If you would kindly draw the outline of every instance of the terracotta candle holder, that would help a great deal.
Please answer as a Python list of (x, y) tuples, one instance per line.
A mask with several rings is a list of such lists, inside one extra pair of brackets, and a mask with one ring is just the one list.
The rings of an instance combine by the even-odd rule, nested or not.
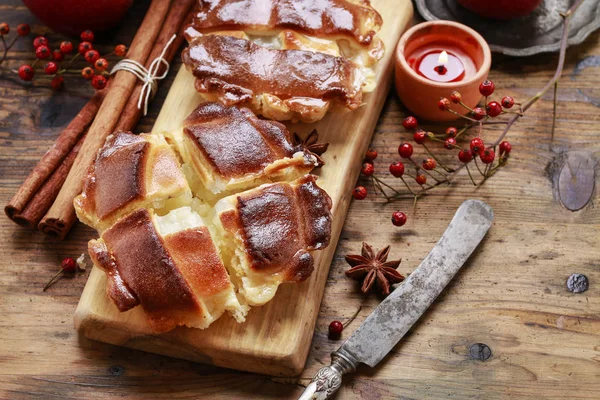
[[(442, 96), (448, 98), (453, 91), (460, 91), (464, 103), (471, 107), (475, 107), (481, 98), (478, 88), (480, 83), (487, 78), (491, 63), (491, 52), (483, 37), (472, 29), (459, 23), (448, 21), (432, 21), (416, 25), (404, 33), (396, 47), (395, 84), (398, 95), (405, 106), (418, 117), (433, 121), (449, 121), (459, 118), (450, 112), (438, 110), (437, 103)], [(452, 109), (465, 115), (467, 111), (459, 105), (452, 104)], [(433, 55), (435, 60), (439, 60), (439, 67), (428, 63)], [(442, 52), (447, 53), (436, 58)], [(448, 60), (454, 63), (448, 65)], [(439, 78), (433, 76), (439, 73)], [(459, 68), (453, 72), (452, 68)], [(462, 74), (460, 68), (465, 69)]]

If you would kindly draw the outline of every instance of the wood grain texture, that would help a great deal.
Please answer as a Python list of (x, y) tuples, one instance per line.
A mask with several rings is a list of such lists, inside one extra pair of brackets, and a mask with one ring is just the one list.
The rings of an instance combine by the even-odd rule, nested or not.
[[(329, 353), (342, 343), (327, 339), (327, 326), (332, 319), (346, 320), (363, 304), (359, 317), (347, 327), (344, 337), (357, 327), (380, 300), (375, 296), (362, 296), (356, 283), (345, 277), (344, 254), (358, 252), (364, 239), (376, 247), (392, 244), (391, 258), (404, 258), (398, 270), (404, 274), (410, 273), (438, 240), (456, 207), (466, 198), (481, 198), (494, 207), (496, 221), (484, 243), (430, 310), (376, 370), (365, 368), (346, 378), (337, 399), (492, 399), (597, 399), (600, 388), (600, 219), (598, 185), (598, 165), (594, 165), (596, 186), (590, 203), (574, 213), (562, 206), (552, 179), (567, 152), (588, 151), (597, 161), (600, 156), (600, 33), (593, 33), (584, 44), (569, 49), (564, 76), (560, 81), (557, 129), (553, 146), (550, 141), (552, 101), (549, 95), (533, 106), (509, 134), (513, 149), (511, 162), (482, 188), (474, 190), (463, 174), (454, 186), (433, 191), (413, 212), (410, 199), (388, 204), (379, 196), (371, 196), (361, 202), (351, 201), (327, 281), (305, 369), (298, 378), (278, 378), (229, 370), (97, 342), (78, 335), (71, 320), (89, 272), (58, 281), (47, 293), (41, 290), (57, 269), (62, 257), (82, 254), (94, 232), (79, 223), (64, 242), (54, 241), (37, 232), (27, 231), (0, 217), (0, 399), (279, 399), (296, 399), (315, 372), (329, 360)], [(65, 92), (53, 93), (43, 75), (40, 82), (25, 85), (4, 71), (0, 73), (0, 201), (6, 202), (66, 124), (91, 95), (93, 90), (80, 82), (76, 68), (67, 76)], [(523, 100), (536, 93), (553, 74), (557, 55), (546, 54), (520, 60), (494, 54), (491, 76), (499, 92)], [(399, 183), (387, 173), (387, 165), (397, 158), (396, 148), (400, 141), (409, 139), (400, 124), (407, 112), (393, 93), (387, 99), (371, 145), (379, 151), (375, 172), (392, 186)], [(32, 18), (19, 0), (0, 1), (1, 17), (13, 26), (24, 21), (32, 24), (34, 35), (48, 33), (51, 44), (65, 39), (50, 33)], [(122, 28), (97, 44), (105, 55), (115, 43), (129, 43), (148, 3), (136, 2)], [(137, 130), (150, 130), (178, 69), (176, 64)], [(572, 273), (584, 273), (590, 280), (590, 288), (580, 295), (568, 292), (565, 282)], [(10, 69), (33, 59), (29, 40), (9, 52)], [(493, 355), (485, 362), (470, 358), (469, 349), (473, 343), (487, 343)], [(398, 209), (408, 212), (409, 222), (400, 230), (389, 223), (390, 213)], [(484, 137), (493, 137), (499, 132), (490, 130)]]
[[(181, 327), (165, 334), (153, 335), (139, 307), (121, 314), (106, 294), (106, 275), (96, 267), (91, 273), (75, 315), (75, 327), (87, 338), (147, 351), (230, 368), (279, 376), (296, 376), (304, 367), (328, 272), (349, 203), (351, 191), (359, 173), (361, 161), (356, 155), (365, 153), (391, 84), (394, 61), (393, 50), (401, 34), (412, 19), (412, 6), (409, 0), (394, 2), (374, 0), (373, 5), (381, 14), (390, 14), (378, 35), (384, 42), (387, 52), (377, 66), (377, 89), (364, 97), (366, 105), (351, 113), (330, 114), (317, 124), (295, 124), (289, 128), (305, 136), (313, 129), (318, 129), (320, 141), (331, 143), (324, 157), (326, 165), (319, 172), (318, 184), (327, 191), (333, 201), (332, 239), (328, 248), (314, 253), (315, 270), (310, 278), (301, 284), (288, 284), (280, 286), (274, 299), (264, 306), (252, 308), (243, 324), (239, 324), (226, 314), (205, 330)], [(202, 100), (194, 88), (194, 76), (181, 66), (152, 131), (158, 132), (179, 130), (184, 120)]]

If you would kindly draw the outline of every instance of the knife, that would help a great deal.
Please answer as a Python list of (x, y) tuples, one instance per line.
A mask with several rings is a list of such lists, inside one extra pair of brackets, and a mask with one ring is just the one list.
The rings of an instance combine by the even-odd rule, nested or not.
[(493, 218), (493, 211), (486, 203), (476, 200), (467, 200), (460, 206), (440, 240), (412, 274), (377, 307), (339, 349), (333, 352), (331, 365), (320, 369), (298, 400), (323, 400), (328, 398), (340, 388), (342, 381), (342, 374), (353, 373), (361, 362), (374, 368), (393, 348), (429, 307), (455, 275), (476, 248), (490, 228)]

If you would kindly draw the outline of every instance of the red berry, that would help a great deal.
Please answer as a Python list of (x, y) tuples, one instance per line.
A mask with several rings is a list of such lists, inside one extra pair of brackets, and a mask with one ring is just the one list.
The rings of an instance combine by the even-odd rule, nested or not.
[(88, 51), (87, 51), (84, 56), (84, 57), (88, 63), (93, 64), (100, 58), (100, 55), (98, 51), (93, 49)]
[(451, 150), (456, 146), (457, 142), (455, 138), (451, 137), (449, 138), (447, 138), (444, 143), (444, 147), (449, 150)]
[(94, 70), (90, 67), (86, 67), (81, 70), (81, 72), (82, 76), (86, 79), (91, 79), (94, 75)]
[(423, 160), (422, 165), (423, 169), (428, 170), (432, 170), (436, 168), (437, 164), (435, 160), (431, 158), (430, 158)]
[(490, 80), (486, 80), (480, 84), (479, 88), (480, 94), (486, 97), (487, 97), (492, 95), (495, 89), (495, 84)]
[(89, 42), (84, 42), (86, 41), (82, 42), (81, 42), (78, 47), (78, 51), (81, 55), (85, 55), (85, 53), (93, 49), (93, 45)]
[(403, 163), (399, 161), (390, 164), (389, 170), (391, 174), (395, 177), (399, 178), (399, 177), (403, 176), (405, 169), (405, 167)]
[(475, 107), (472, 112), (473, 116), (474, 119), (478, 121), (482, 119), (486, 116), (486, 112), (480, 107)]
[(501, 114), (502, 112), (502, 106), (496, 101), (492, 101), (487, 104), (486, 108), (487, 114), (491, 117), (495, 117)]
[(49, 48), (45, 45), (38, 46), (35, 50), (36, 57), (39, 59), (46, 59), (50, 57), (51, 53)]
[(353, 191), (353, 195), (354, 199), (358, 200), (362, 200), (366, 198), (367, 196), (367, 191), (365, 187), (361, 186), (357, 186)]
[(409, 143), (404, 143), (399, 146), (398, 151), (399, 155), (404, 158), (409, 158), (412, 156), (413, 152), (413, 146)]
[(94, 35), (92, 31), (90, 30), (85, 30), (80, 34), (80, 38), (82, 42), (88, 42), (92, 43), (94, 40)]
[(508, 155), (511, 151), (512, 147), (509, 142), (505, 141), (504, 141), (500, 143), (499, 148), (499, 152), (501, 156), (505, 154)]
[(415, 181), (420, 185), (424, 185), (426, 183), (427, 179), (425, 175), (419, 174), (417, 176), (416, 174)]
[(57, 76), (55, 76), (51, 81), (51, 88), (54, 90), (59, 90), (62, 88), (64, 81), (64, 80), (63, 76), (59, 75)]
[(405, 213), (398, 211), (397, 211), (392, 214), (392, 221), (393, 225), (398, 226), (402, 226), (406, 223), (407, 219), (407, 217)]
[(482, 139), (477, 137), (478, 138), (473, 138), (470, 143), (470, 149), (473, 155), (477, 155), (485, 148), (484, 143)]
[(440, 100), (438, 102), (438, 107), (441, 111), (445, 111), (450, 109), (450, 101), (446, 98), (440, 98)]
[(374, 161), (377, 157), (378, 155), (377, 151), (373, 149), (370, 149), (366, 152), (365, 156), (365, 160), (370, 162)]
[(114, 50), (115, 55), (121, 57), (125, 56), (127, 49), (126, 45), (120, 44), (116, 46)]
[(416, 129), (413, 136), (414, 141), (418, 144), (423, 144), (426, 140), (427, 136), (425, 131), (421, 129)]
[(452, 137), (452, 138), (456, 136), (458, 132), (456, 128), (454, 127), (448, 127), (445, 132), (448, 137)]
[(61, 263), (61, 267), (62, 271), (67, 272), (75, 272), (77, 269), (77, 264), (75, 260), (73, 258), (67, 257), (68, 258), (63, 259)]
[(501, 103), (504, 108), (509, 109), (514, 106), (515, 102), (513, 98), (510, 96), (505, 96), (501, 99)]
[(495, 154), (493, 150), (491, 148), (487, 148), (489, 149), (485, 149), (480, 155), (480, 158), (483, 163), (485, 164), (489, 164), (493, 162), (495, 158)]
[(418, 123), (417, 119), (413, 116), (407, 116), (403, 121), (403, 125), (405, 129), (409, 130), (414, 129), (417, 127)]
[(10, 28), (8, 24), (6, 23), (0, 23), (0, 33), (1, 35), (5, 35), (9, 33), (10, 32)]
[(94, 64), (95, 68), (99, 71), (103, 71), (107, 69), (108, 65), (108, 64), (107, 60), (103, 58), (100, 58), (96, 60)]
[(459, 92), (455, 91), (450, 95), (450, 101), (456, 104), (459, 104), (462, 100), (462, 96)]
[(366, 162), (362, 165), (361, 173), (366, 176), (370, 176), (373, 175), (374, 171), (374, 167), (372, 163)]
[(34, 75), (34, 70), (32, 66), (28, 64), (24, 64), (19, 67), (18, 73), (20, 78), (25, 81), (29, 81), (33, 79)]
[(335, 340), (339, 339), (344, 328), (343, 324), (339, 321), (335, 320), (330, 323), (328, 330), (328, 335), (330, 339), (334, 339)]
[(47, 39), (43, 36), (37, 36), (33, 41), (33, 45), (36, 49), (41, 46), (47, 46), (48, 44), (48, 43)]
[(460, 150), (458, 157), (461, 162), (466, 163), (470, 162), (473, 158), (473, 156), (470, 150)]
[(62, 41), (60, 45), (60, 51), (64, 54), (68, 54), (72, 53), (73, 49), (73, 44), (69, 41)]
[(29, 25), (27, 24), (19, 24), (17, 27), (17, 34), (20, 36), (26, 36), (30, 33), (31, 29)]
[(104, 76), (100, 75), (96, 75), (92, 77), (91, 83), (92, 85), (95, 89), (100, 90), (104, 88), (106, 86), (107, 80)]
[(64, 58), (64, 54), (58, 49), (56, 49), (52, 51), (52, 57), (54, 61), (58, 61), (59, 62), (63, 60)]
[(47, 63), (44, 68), (44, 72), (49, 75), (51, 75), (55, 74), (58, 70), (58, 66), (55, 62), (51, 61)]

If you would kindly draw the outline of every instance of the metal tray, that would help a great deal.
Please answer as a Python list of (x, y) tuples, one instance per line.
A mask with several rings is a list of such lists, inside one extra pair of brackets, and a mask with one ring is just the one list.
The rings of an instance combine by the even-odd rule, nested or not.
[[(461, 6), (454, 0), (415, 0), (417, 8), (422, 17), (427, 20), (450, 20), (459, 22), (469, 26), (476, 30), (486, 39), (492, 51), (514, 56), (527, 56), (544, 52), (554, 52), (559, 50), (563, 19), (559, 13), (568, 9), (575, 0), (545, 0), (531, 15), (506, 21), (502, 21), (485, 18), (467, 10)], [(600, 27), (600, 0), (585, 0), (572, 17), (568, 45), (574, 45), (583, 42), (592, 32)]]

